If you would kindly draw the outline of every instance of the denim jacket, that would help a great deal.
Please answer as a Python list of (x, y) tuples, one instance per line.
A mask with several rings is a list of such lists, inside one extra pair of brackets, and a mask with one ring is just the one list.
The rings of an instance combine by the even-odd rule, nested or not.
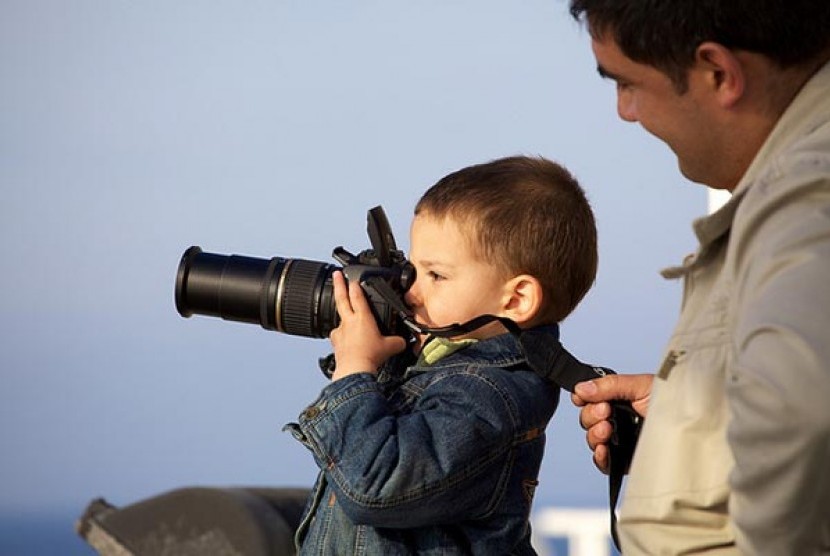
[(350, 375), (325, 387), (318, 399), (301, 413), (298, 424), (289, 425), (294, 435), (310, 449), (321, 471), (296, 536), (300, 555), (453, 555), (457, 554), (518, 555), (535, 554), (530, 543), (529, 513), (544, 449), (545, 429), (558, 403), (559, 392), (530, 370), (513, 335), (505, 334), (473, 344), (430, 365), (383, 369), (377, 376), (369, 373)]

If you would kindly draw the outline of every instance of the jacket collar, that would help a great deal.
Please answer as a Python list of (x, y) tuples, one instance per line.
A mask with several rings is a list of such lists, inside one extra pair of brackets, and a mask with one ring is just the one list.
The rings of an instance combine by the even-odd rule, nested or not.
[[(485, 362), (489, 365), (504, 367), (515, 365), (524, 362), (526, 359), (517, 339), (512, 333), (506, 333), (471, 343), (463, 348), (443, 358), (436, 361), (428, 367), (417, 366), (409, 369), (421, 371), (428, 370), (435, 370), (460, 364)], [(538, 327), (539, 330), (546, 330), (555, 338), (559, 338), (558, 325), (551, 325)]]

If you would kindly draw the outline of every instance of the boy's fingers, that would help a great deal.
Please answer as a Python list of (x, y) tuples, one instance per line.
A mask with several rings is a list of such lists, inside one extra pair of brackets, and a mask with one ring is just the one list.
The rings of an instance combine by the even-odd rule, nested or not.
[(399, 336), (388, 336), (384, 337), (385, 343), (389, 350), (390, 354), (396, 354), (402, 352), (406, 348), (407, 344), (405, 339)]
[(352, 306), (349, 292), (346, 286), (345, 279), (341, 271), (336, 271), (332, 274), (335, 306), (339, 315), (342, 317), (351, 313), (352, 311)]
[(369, 310), (369, 305), (362, 288), (356, 280), (348, 283), (348, 290), (349, 300), (353, 309), (356, 311), (360, 311)]

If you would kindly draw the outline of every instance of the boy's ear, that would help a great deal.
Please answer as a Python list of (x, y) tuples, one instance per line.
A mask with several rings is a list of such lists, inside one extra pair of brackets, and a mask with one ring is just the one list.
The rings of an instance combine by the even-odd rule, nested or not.
[(535, 319), (541, 310), (543, 299), (543, 292), (542, 287), (538, 279), (530, 275), (523, 274), (510, 279), (505, 285), (505, 292), (502, 305), (502, 314), (518, 324), (525, 324)]

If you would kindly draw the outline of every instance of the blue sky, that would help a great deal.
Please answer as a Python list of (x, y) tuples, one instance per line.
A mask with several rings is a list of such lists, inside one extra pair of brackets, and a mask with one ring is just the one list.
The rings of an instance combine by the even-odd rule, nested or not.
[[(460, 167), (511, 154), (539, 154), (561, 162), (581, 180), (595, 208), (600, 234), (600, 269), (596, 286), (563, 328), (563, 342), (580, 358), (627, 372), (654, 370), (679, 307), (679, 284), (662, 280), (657, 273), (695, 247), (688, 222), (706, 211), (706, 191), (680, 177), (672, 152), (644, 131), (617, 118), (613, 85), (598, 78), (587, 33), (571, 20), (562, 0), (288, 1), (3, 0), (0, 13), (0, 399), (0, 516), (59, 511), (79, 513), (90, 499), (101, 495), (119, 506), (175, 487), (193, 485), (310, 485), (316, 472), (309, 454), (282, 430), (325, 385), (315, 359), (328, 352), (328, 342), (277, 334), (254, 326), (201, 317), (181, 319), (172, 303), (175, 272), (181, 253), (193, 243), (213, 252), (329, 260), (332, 248), (340, 244), (355, 252), (368, 246), (364, 224), (368, 208), (382, 204), (404, 250), (412, 205), (427, 186)], [(594, 470), (574, 411), (566, 397), (551, 426), (538, 499), (541, 505), (605, 506), (605, 479)]]

